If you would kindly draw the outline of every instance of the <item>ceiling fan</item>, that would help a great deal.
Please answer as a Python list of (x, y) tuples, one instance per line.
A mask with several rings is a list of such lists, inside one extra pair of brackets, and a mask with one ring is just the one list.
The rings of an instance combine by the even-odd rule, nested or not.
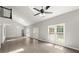
[(36, 8), (32, 8), (35, 10), (39, 12), (40, 13), (35, 14), (34, 16), (41, 14), (43, 15), (46, 14), (51, 14), (53, 12), (46, 12), (46, 10), (47, 10), (51, 7), (49, 6), (44, 7), (42, 6), (40, 10)]

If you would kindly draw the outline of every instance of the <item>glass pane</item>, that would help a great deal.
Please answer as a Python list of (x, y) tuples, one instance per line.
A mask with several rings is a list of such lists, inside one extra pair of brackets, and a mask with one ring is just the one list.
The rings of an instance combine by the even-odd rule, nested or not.
[(63, 43), (64, 37), (63, 33), (57, 33), (57, 40), (59, 43)]
[(57, 26), (57, 32), (63, 32), (63, 26)]
[(49, 28), (49, 34), (54, 34), (55, 29), (53, 28)]
[(10, 10), (4, 9), (4, 16), (6, 17), (10, 17)]
[(8, 18), (11, 19), (12, 17), (12, 10), (5, 7), (0, 6), (0, 17)]
[(63, 43), (64, 41), (64, 26), (59, 26), (61, 25), (57, 26), (57, 39), (58, 43)]
[(3, 14), (3, 10), (0, 6), (0, 15), (2, 18)]

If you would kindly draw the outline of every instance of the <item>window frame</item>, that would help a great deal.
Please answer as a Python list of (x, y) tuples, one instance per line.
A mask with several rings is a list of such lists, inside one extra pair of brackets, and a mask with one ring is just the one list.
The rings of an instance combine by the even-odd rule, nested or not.
[(10, 12), (10, 17), (6, 16), (4, 16), (4, 12), (3, 10), (3, 15), (0, 16), (1, 17), (5, 18), (12, 19), (12, 9), (7, 8), (2, 6), (0, 6), (0, 9), (1, 7), (4, 11), (5, 8), (5, 10), (9, 10)]

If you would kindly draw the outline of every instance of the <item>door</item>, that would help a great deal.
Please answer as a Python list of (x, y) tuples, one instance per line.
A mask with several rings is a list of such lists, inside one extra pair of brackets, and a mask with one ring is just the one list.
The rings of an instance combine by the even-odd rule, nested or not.
[(2, 37), (2, 25), (0, 23), (0, 47), (1, 49)]
[(24, 31), (24, 29), (22, 29), (22, 36), (25, 36)]
[(48, 37), (50, 40), (48, 41), (55, 43), (56, 36), (56, 32), (54, 24), (53, 27), (51, 24), (48, 28)]
[(65, 24), (55, 24), (57, 25), (52, 25), (48, 26), (48, 37), (50, 42), (61, 45), (64, 45), (65, 41)]
[(33, 27), (33, 38), (34, 38), (38, 39), (39, 37), (39, 28), (35, 27), (34, 29)]
[(65, 43), (65, 24), (58, 24), (56, 27), (56, 40), (57, 44), (60, 44), (61, 45)]

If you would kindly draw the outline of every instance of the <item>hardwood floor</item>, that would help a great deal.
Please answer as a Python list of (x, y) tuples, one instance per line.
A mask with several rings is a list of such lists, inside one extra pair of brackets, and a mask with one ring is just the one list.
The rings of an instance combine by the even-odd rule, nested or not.
[(44, 42), (33, 39), (26, 38), (28, 39), (24, 38), (15, 38), (17, 39), (12, 39), (6, 40), (4, 44), (3, 44), (1, 49), (0, 50), (1, 53), (78, 53), (79, 51), (76, 51), (71, 49), (65, 48), (61, 46), (56, 45)]

